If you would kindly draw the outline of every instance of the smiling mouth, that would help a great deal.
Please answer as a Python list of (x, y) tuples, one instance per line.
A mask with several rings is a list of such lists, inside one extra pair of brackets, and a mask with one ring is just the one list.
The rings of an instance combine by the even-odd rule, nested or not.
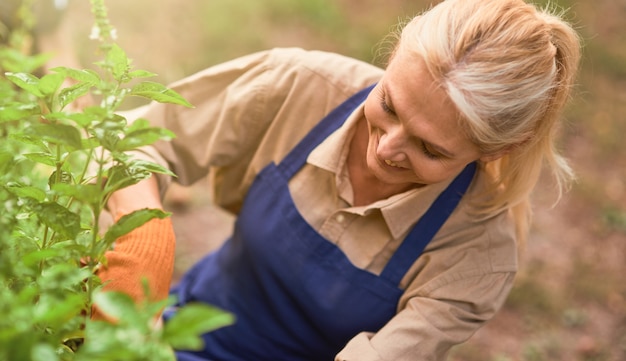
[(390, 160), (386, 159), (383, 161), (388, 165), (393, 167), (400, 168), (400, 166), (396, 163)]

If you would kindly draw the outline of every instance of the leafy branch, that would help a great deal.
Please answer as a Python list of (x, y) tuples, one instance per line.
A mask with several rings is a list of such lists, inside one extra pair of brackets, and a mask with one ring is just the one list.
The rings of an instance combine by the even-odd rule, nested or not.
[[(145, 119), (130, 121), (117, 112), (126, 99), (133, 96), (190, 107), (189, 103), (176, 92), (158, 83), (146, 80), (156, 74), (142, 70), (134, 70), (125, 52), (115, 42), (115, 29), (111, 26), (103, 0), (90, 0), (95, 21), (92, 37), (99, 41), (103, 59), (96, 63), (97, 70), (59, 67), (42, 76), (32, 74), (48, 60), (45, 55), (25, 54), (16, 37), (24, 37), (32, 27), (27, 9), (33, 4), (25, 0), (20, 9), (24, 21), (12, 40), (0, 48), (0, 93), (0, 137), (0, 203), (6, 207), (0, 216), (0, 308), (6, 316), (0, 322), (0, 360), (174, 360), (171, 347), (196, 348), (201, 345), (199, 334), (232, 322), (232, 316), (209, 306), (194, 305), (181, 311), (161, 329), (152, 326), (155, 316), (173, 300), (135, 305), (127, 294), (99, 291), (100, 281), (95, 273), (116, 239), (154, 218), (167, 217), (168, 213), (152, 209), (139, 210), (124, 217), (107, 230), (100, 229), (99, 221), (113, 192), (137, 183), (155, 173), (174, 174), (157, 164), (136, 159), (131, 155), (141, 147), (175, 137), (170, 131), (153, 126)], [(90, 321), (89, 316), (93, 304), (121, 321), (116, 323)], [(81, 96), (100, 100), (95, 104), (76, 111), (73, 106)]]

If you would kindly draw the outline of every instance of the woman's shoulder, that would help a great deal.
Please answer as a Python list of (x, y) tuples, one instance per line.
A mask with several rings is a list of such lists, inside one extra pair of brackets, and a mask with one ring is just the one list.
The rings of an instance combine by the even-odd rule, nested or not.
[(491, 284), (496, 281), (502, 289), (508, 289), (513, 275), (518, 271), (518, 245), (515, 233), (515, 223), (506, 210), (488, 218), (478, 218), (468, 209), (467, 205), (460, 204), (425, 250), (423, 254), (414, 265), (403, 282), (408, 291), (405, 300), (417, 294), (426, 295), (433, 294), (437, 292), (450, 292), (455, 293), (454, 289), (464, 284), (479, 283)]
[(266, 58), (266, 65), (275, 68), (281, 68), (284, 75), (293, 77), (299, 75), (312, 78), (319, 82), (327, 84), (349, 95), (377, 81), (383, 74), (383, 69), (362, 60), (336, 53), (318, 50), (309, 50), (301, 48), (275, 48), (262, 53)]
[(383, 74), (383, 69), (362, 60), (331, 52), (298, 48), (275, 48), (244, 55), (209, 67), (171, 84), (173, 88), (187, 97), (199, 92), (201, 100), (207, 88), (212, 89), (226, 86), (244, 98), (246, 93), (252, 99), (281, 99), (291, 94), (313, 93), (328, 99), (330, 103), (339, 102), (360, 90), (378, 81)]
[(256, 54), (267, 56), (269, 60), (281, 63), (292, 61), (295, 64), (315, 70), (332, 68), (334, 66), (339, 66), (340, 68), (351, 67), (357, 67), (361, 69), (368, 69), (375, 72), (382, 72), (382, 69), (368, 62), (349, 56), (333, 52), (321, 50), (298, 48), (300, 47), (291, 47), (287, 48), (275, 48), (260, 52)]
[(424, 274), (428, 273), (431, 279), (440, 279), (435, 284), (443, 285), (451, 281), (479, 275), (485, 275), (503, 273), (515, 273), (518, 268), (518, 241), (515, 229), (515, 221), (509, 211), (505, 210), (486, 216), (480, 214), (475, 204), (476, 196), (482, 194), (487, 181), (478, 173), (464, 197), (434, 238), (424, 251), (430, 261), (426, 271), (426, 264), (422, 265)]
[(509, 211), (505, 210), (489, 217), (483, 217), (475, 213), (475, 209), (466, 203), (459, 206), (451, 216), (433, 241), (431, 250), (443, 254), (445, 259), (451, 261), (454, 265), (469, 269), (480, 269), (487, 273), (494, 272), (515, 272), (517, 268), (517, 260), (518, 242), (515, 231), (515, 222)]

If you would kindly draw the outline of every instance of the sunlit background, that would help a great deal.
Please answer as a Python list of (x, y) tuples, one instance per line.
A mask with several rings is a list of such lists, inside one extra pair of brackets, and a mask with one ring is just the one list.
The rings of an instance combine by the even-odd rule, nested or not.
[[(567, 116), (562, 145), (580, 179), (557, 207), (552, 208), (554, 190), (549, 182), (543, 180), (535, 196), (535, 221), (517, 282), (504, 309), (466, 344), (455, 349), (450, 360), (479, 361), (546, 360), (626, 361), (626, 145), (626, 0), (555, 1), (568, 10), (568, 18), (580, 32), (584, 42), (584, 58), (578, 86)], [(135, 67), (157, 73), (158, 81), (168, 83), (225, 60), (272, 47), (298, 47), (333, 51), (380, 65), (379, 46), (387, 33), (399, 22), (427, 8), (429, 1), (386, 0), (107, 0), (110, 21), (117, 30), (118, 42), (133, 60)], [(54, 54), (51, 64), (93, 69), (92, 63), (98, 58), (96, 43), (89, 39), (92, 23), (89, 2), (85, 0), (56, 1), (59, 12), (51, 5), (52, 1), (36, 0), (40, 26), (39, 49)], [(202, 241), (183, 219), (203, 220), (197, 213), (207, 210), (204, 197), (184, 198), (184, 207), (178, 213), (179, 271), (189, 264), (184, 251)]]

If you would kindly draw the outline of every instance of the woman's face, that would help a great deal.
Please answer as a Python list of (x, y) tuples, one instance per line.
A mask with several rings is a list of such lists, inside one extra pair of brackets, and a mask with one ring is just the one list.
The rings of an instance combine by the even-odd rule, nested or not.
[(459, 125), (459, 113), (443, 89), (439, 88), (420, 57), (409, 54), (400, 48), (396, 52), (383, 77), (365, 101), (365, 116), (369, 129), (369, 139), (366, 156), (368, 169), (383, 183), (400, 186), (433, 184), (455, 177), (467, 164), (479, 159), (481, 155), (477, 147), (467, 138)]

